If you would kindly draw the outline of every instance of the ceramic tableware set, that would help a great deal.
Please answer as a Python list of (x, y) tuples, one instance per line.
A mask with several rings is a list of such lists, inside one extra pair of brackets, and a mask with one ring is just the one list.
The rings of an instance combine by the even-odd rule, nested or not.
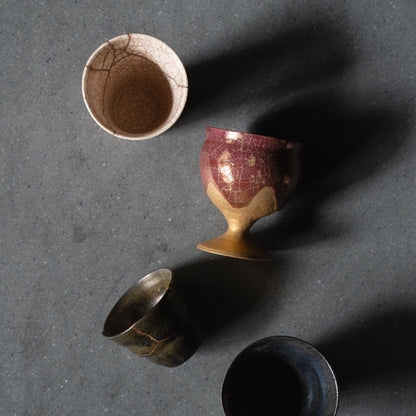
[[(212, 253), (242, 259), (262, 261), (270, 259), (270, 255), (252, 242), (249, 235), (250, 226), (259, 219), (281, 209), (296, 186), (299, 170), (299, 144), (275, 138), (231, 130), (206, 127), (206, 139), (200, 155), (201, 179), (207, 195), (227, 220), (228, 228), (223, 235), (199, 244), (197, 248)], [(82, 83), (83, 97), (91, 116), (107, 132), (122, 139), (137, 140), (148, 139), (159, 135), (171, 127), (181, 115), (187, 98), (188, 82), (184, 66), (174, 51), (163, 42), (151, 36), (140, 34), (128, 34), (116, 37), (103, 44), (91, 55), (85, 67)], [(222, 398), (224, 411), (227, 416), (253, 415), (274, 414), (308, 416), (334, 416), (337, 410), (338, 392), (335, 377), (328, 362), (313, 346), (299, 339), (283, 336), (275, 336), (258, 341), (244, 349), (231, 364), (223, 384)], [(175, 290), (175, 279), (170, 269), (159, 269), (143, 277), (123, 295), (112, 309), (104, 323), (103, 336), (158, 364), (173, 367), (184, 363), (198, 348), (202, 340), (198, 324), (191, 311)]]

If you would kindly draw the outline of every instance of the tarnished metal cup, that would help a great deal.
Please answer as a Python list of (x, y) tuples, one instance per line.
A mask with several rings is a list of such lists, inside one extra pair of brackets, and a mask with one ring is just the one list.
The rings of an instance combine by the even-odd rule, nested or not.
[(138, 356), (145, 357), (156, 363), (170, 367), (174, 367), (183, 363), (192, 356), (201, 343), (201, 336), (199, 327), (195, 317), (188, 307), (172, 287), (172, 271), (168, 269), (159, 269), (142, 278), (123, 295), (110, 312), (104, 324), (103, 335), (113, 341), (128, 348)]
[(287, 415), (294, 416), (333, 416), (337, 413), (338, 399), (338, 390), (334, 373), (325, 358), (313, 347), (305, 341), (295, 338), (283, 336), (275, 336), (258, 341), (244, 349), (235, 359), (228, 370), (223, 386), (222, 397), (224, 411), (227, 416)]

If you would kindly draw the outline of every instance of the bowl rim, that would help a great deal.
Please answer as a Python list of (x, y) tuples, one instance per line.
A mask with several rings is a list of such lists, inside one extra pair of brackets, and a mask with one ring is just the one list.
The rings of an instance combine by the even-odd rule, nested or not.
[[(175, 51), (167, 44), (163, 41), (150, 35), (137, 33), (128, 33), (116, 36), (106, 41), (96, 48), (89, 57), (84, 67), (81, 84), (82, 84), (82, 94), (84, 102), (90, 115), (99, 126), (108, 133), (119, 138), (135, 141), (143, 140), (155, 137), (160, 135), (174, 125), (182, 113), (187, 101), (188, 95), (188, 89), (189, 85), (187, 73), (184, 64)], [(86, 96), (86, 81), (88, 69), (90, 64), (95, 58), (101, 50), (107, 47), (109, 43), (114, 42), (126, 37), (128, 38), (132, 36), (152, 40), (163, 45), (168, 48), (177, 61), (183, 76), (183, 79), (180, 85), (185, 91), (181, 101), (180, 101), (176, 112), (170, 119), (169, 123), (163, 124), (163, 128), (157, 128), (145, 133), (139, 134), (127, 134), (119, 133), (107, 127), (98, 120), (91, 109)]]
[(337, 381), (333, 369), (327, 360), (320, 351), (317, 350), (313, 345), (306, 341), (297, 337), (282, 335), (276, 335), (257, 340), (250, 344), (238, 353), (236, 357), (235, 357), (227, 370), (222, 387), (222, 402), (224, 413), (228, 416), (227, 409), (226, 411), (224, 400), (226, 390), (229, 385), (229, 379), (231, 371), (238, 361), (253, 349), (263, 344), (272, 344), (277, 343), (283, 345), (293, 345), (300, 346), (303, 350), (305, 348), (317, 356), (320, 361), (328, 371), (328, 374), (332, 382), (330, 390), (333, 392), (334, 402), (327, 412), (322, 416), (335, 416), (337, 412), (339, 403), (339, 391)]
[[(280, 141), (284, 143), (291, 144), (294, 146), (301, 146), (302, 142), (284, 139), (283, 139), (276, 137), (263, 135), (254, 133), (250, 133), (245, 131), (241, 131), (233, 129), (228, 129), (211, 126), (206, 126), (206, 132), (210, 131), (215, 130), (223, 132), (235, 133), (240, 134), (244, 136), (254, 136), (263, 139), (271, 140), (276, 141), (276, 140)], [(239, 138), (237, 137), (230, 137), (226, 139), (229, 140), (236, 140)]]

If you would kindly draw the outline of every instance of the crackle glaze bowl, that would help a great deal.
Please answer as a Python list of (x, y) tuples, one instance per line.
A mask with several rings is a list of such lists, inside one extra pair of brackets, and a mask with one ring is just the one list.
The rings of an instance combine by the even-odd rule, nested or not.
[(200, 168), (201, 178), (207, 194), (216, 207), (222, 212), (228, 223), (228, 228), (225, 234), (217, 238), (198, 244), (198, 248), (205, 251), (221, 255), (250, 260), (270, 260), (270, 255), (251, 241), (248, 233), (251, 225), (261, 218), (281, 209), (297, 184), (299, 169), (299, 154), (300, 144), (288, 142), (280, 139), (237, 131), (206, 127), (206, 139), (200, 155)]
[(82, 86), (84, 100), (89, 111), (94, 120), (105, 130), (115, 136), (126, 139), (135, 140), (147, 139), (161, 134), (172, 126), (180, 116), (187, 100), (188, 88), (188, 82), (185, 69), (180, 59), (170, 47), (160, 40), (144, 34), (126, 34), (114, 38), (101, 45), (91, 56), (87, 62), (83, 73)]

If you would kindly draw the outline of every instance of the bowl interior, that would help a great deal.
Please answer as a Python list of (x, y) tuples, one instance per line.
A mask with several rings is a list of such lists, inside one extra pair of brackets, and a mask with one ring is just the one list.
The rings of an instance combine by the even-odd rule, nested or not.
[(172, 272), (168, 269), (160, 269), (145, 276), (136, 284), (129, 289), (120, 299), (113, 308), (109, 314), (104, 325), (103, 334), (108, 337), (117, 336), (130, 328), (134, 324), (146, 315), (163, 297), (168, 289), (172, 279)]
[(84, 99), (93, 118), (105, 129), (112, 134), (126, 138), (147, 138), (163, 131), (176, 121), (185, 103), (187, 95), (187, 79), (185, 69), (174, 51), (161, 41), (146, 35), (133, 34), (119, 36), (107, 42), (95, 51), (88, 61), (84, 72), (83, 83)]
[(334, 375), (329, 365), (321, 354), (311, 346), (303, 341), (288, 337), (272, 337), (258, 342), (250, 346), (237, 356), (229, 369), (224, 382), (222, 395), (224, 411), (227, 416), (275, 415), (308, 416), (334, 416), (337, 408), (337, 387)]

